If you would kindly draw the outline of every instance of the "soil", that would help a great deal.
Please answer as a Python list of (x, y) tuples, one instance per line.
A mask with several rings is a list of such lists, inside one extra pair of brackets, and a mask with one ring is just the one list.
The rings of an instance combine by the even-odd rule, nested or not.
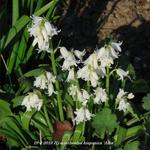
[(68, 48), (73, 48), (82, 50), (84, 49), (91, 50), (95, 49), (96, 45), (106, 38), (112, 35), (118, 39), (119, 41), (123, 41), (123, 50), (126, 55), (129, 56), (130, 61), (131, 61), (140, 77), (146, 79), (150, 84), (150, 60), (149, 62), (150, 54), (150, 0), (67, 0), (68, 5), (65, 9), (62, 15), (62, 19), (60, 23), (60, 27), (62, 31), (61, 34), (61, 38), (64, 45), (67, 45)]

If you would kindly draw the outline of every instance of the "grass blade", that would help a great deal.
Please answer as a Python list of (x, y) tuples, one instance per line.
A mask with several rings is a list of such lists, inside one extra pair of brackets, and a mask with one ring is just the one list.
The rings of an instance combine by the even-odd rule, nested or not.
[(9, 31), (6, 37), (3, 37), (2, 41), (1, 39), (2, 44), (1, 42), (2, 46), (2, 51), (4, 51), (4, 50), (13, 39), (13, 37), (14, 39), (16, 35), (27, 25), (30, 20), (31, 19), (27, 16), (22, 16), (15, 24)]
[(12, 25), (16, 25), (15, 24), (19, 16), (19, 1), (17, 0), (12, 0)]
[(50, 2), (37, 11), (33, 14), (37, 15), (35, 16), (39, 16), (45, 12), (53, 6), (55, 6), (57, 4), (58, 0), (54, 0)]

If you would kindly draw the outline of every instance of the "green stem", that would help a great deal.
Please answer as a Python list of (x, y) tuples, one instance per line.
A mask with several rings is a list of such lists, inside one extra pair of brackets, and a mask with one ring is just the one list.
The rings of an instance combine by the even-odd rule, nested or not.
[(75, 102), (74, 102), (77, 110), (79, 107), (79, 102), (77, 98), (77, 93), (75, 96)]
[(145, 132), (145, 136), (144, 145), (144, 150), (148, 149), (147, 148), (148, 136)]
[[(106, 68), (106, 91), (108, 95), (109, 98), (109, 90), (110, 86), (109, 88), (110, 82), (110, 71), (108, 65)], [(105, 103), (106, 108), (107, 107), (109, 106), (108, 101), (105, 102)]]
[(47, 109), (45, 105), (44, 108), (44, 112), (46, 119), (49, 129), (51, 132), (52, 134), (54, 132), (53, 127), (49, 119)]
[[(81, 104), (77, 98), (77, 95), (76, 98), (76, 109), (80, 108), (81, 106)], [(78, 79), (76, 79), (77, 83), (76, 81), (76, 86), (77, 86), (79, 91), (81, 91), (80, 85)]]
[(89, 94), (90, 92), (90, 81), (87, 81), (87, 90)]
[[(150, 111), (148, 112), (146, 112), (146, 113), (139, 116), (139, 118), (134, 118), (128, 121), (127, 124), (129, 126), (137, 122), (144, 119), (147, 115), (150, 115)], [(140, 120), (139, 119), (140, 117)]]
[[(91, 98), (87, 101), (89, 102), (89, 106), (91, 113), (95, 111), (95, 107), (93, 107), (93, 100), (91, 100)], [(89, 96), (91, 91), (89, 90), (91, 90), (90, 87), (90, 81), (87, 81), (87, 91), (89, 94)]]
[(109, 89), (110, 77), (109, 73), (110, 73), (109, 67), (106, 67), (106, 89), (108, 96), (109, 94)]
[(59, 114), (61, 122), (62, 121), (64, 121), (64, 117), (62, 103), (61, 95), (60, 90), (59, 82), (57, 78), (57, 72), (55, 59), (54, 55), (54, 51), (52, 47), (51, 54), (51, 59), (53, 72), (56, 77), (55, 85), (57, 92), (57, 99)]
[(82, 131), (82, 137), (84, 135), (85, 129), (85, 121), (83, 122)]

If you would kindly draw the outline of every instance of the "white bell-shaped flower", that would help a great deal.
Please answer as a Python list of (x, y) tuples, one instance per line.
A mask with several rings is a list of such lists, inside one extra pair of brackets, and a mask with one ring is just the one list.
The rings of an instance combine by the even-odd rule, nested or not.
[(108, 48), (103, 47), (98, 50), (97, 51), (97, 58), (99, 62), (100, 62), (102, 67), (111, 66), (114, 62), (113, 63), (113, 59), (110, 55), (110, 53), (108, 49)]
[(127, 77), (129, 73), (129, 71), (124, 71), (123, 69), (119, 68), (116, 70), (117, 75), (121, 78), (118, 79), (123, 81), (125, 76), (126, 77)]
[(133, 93), (129, 93), (127, 97), (129, 99), (133, 99), (134, 97)]
[(127, 101), (126, 99), (122, 99), (119, 103), (118, 109), (121, 111), (123, 111), (125, 113), (128, 109), (128, 108), (130, 105)]
[(119, 89), (119, 91), (116, 98), (116, 105), (118, 105), (118, 109), (121, 111), (122, 110), (124, 112), (126, 112), (128, 109), (130, 105), (130, 102), (129, 104), (128, 99), (133, 99), (134, 97), (133, 93), (129, 93), (129, 95), (127, 91), (126, 93), (123, 89)]
[(85, 54), (86, 53), (85, 50), (81, 51), (77, 50), (75, 50), (73, 51), (75, 55), (78, 59), (82, 61), (83, 57)]
[(108, 99), (107, 93), (106, 93), (105, 89), (98, 87), (97, 87), (95, 91), (94, 90), (95, 94), (94, 103), (99, 104), (103, 102), (106, 102)]
[(88, 109), (84, 107), (80, 107), (82, 108), (78, 109), (74, 112), (76, 115), (76, 116), (73, 120), (74, 123), (79, 124), (81, 122), (91, 120), (91, 119), (94, 115), (91, 113), (90, 113)]
[(33, 108), (34, 108), (39, 111), (41, 108), (43, 104), (43, 100), (39, 98), (37, 94), (33, 93), (29, 92), (31, 93), (28, 93), (28, 95), (24, 97), (24, 98), (21, 105), (24, 105), (26, 107), (26, 111), (31, 111), (32, 109)]
[(54, 88), (52, 82), (49, 82), (47, 87), (48, 91), (48, 95), (51, 96), (54, 92)]
[(75, 58), (75, 57), (72, 52), (70, 52), (64, 47), (60, 47), (60, 52), (62, 56), (64, 59), (63, 65), (62, 66), (62, 70), (68, 70), (73, 66), (77, 66), (76, 62), (77, 64), (77, 62)]
[(33, 15), (31, 18), (32, 18), (32, 24), (30, 28), (28, 30), (30, 34), (30, 36), (34, 36), (33, 45), (34, 47), (37, 43), (38, 45), (39, 52), (44, 51), (50, 52), (49, 44), (49, 40), (55, 35), (57, 35), (59, 31), (57, 31), (57, 29), (49, 22), (44, 18)]
[(88, 65), (94, 68), (95, 69), (99, 68), (98, 67), (98, 65), (97, 56), (95, 52), (91, 54), (84, 62), (85, 65)]
[(55, 81), (55, 77), (51, 74), (53, 73), (47, 72), (44, 73), (40, 75), (41, 76), (36, 77), (34, 82), (34, 86), (43, 90), (46, 89), (48, 91), (48, 95), (50, 96), (55, 92), (54, 89), (53, 84)]
[(85, 65), (85, 66), (77, 71), (77, 78), (80, 78), (86, 81), (90, 81), (92, 86), (95, 87), (97, 86), (99, 78), (96, 71), (95, 72), (94, 68), (89, 65)]
[(43, 74), (39, 75), (41, 76), (36, 77), (34, 82), (34, 86), (41, 89), (46, 89), (47, 87), (47, 80), (45, 75)]
[(75, 80), (75, 75), (74, 68), (71, 68), (69, 71), (68, 76), (66, 80), (68, 82), (72, 80)]

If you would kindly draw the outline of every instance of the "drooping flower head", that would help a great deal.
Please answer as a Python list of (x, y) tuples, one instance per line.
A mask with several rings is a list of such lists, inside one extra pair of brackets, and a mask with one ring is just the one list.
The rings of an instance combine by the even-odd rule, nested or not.
[(72, 80), (75, 80), (75, 75), (74, 68), (71, 68), (69, 71), (68, 76), (66, 80), (68, 82)]
[(43, 104), (43, 100), (39, 98), (40, 97), (36, 94), (31, 92), (29, 93), (28, 94), (28, 95), (24, 97), (24, 98), (21, 105), (24, 105), (26, 107), (26, 111), (31, 111), (32, 109), (33, 108), (34, 108), (39, 111), (41, 108)]
[(76, 57), (81, 61), (82, 61), (83, 57), (85, 54), (86, 53), (85, 50), (81, 51), (77, 50), (75, 50), (73, 51)]
[(69, 70), (72, 68), (70, 67), (77, 66), (76, 62), (77, 64), (77, 62), (73, 53), (69, 51), (64, 47), (60, 47), (60, 52), (61, 54), (64, 59), (63, 65), (62, 66), (62, 70)]
[(30, 18), (32, 19), (32, 24), (30, 28), (28, 30), (30, 34), (30, 36), (33, 36), (34, 38), (33, 45), (34, 47), (37, 43), (38, 45), (39, 52), (44, 51), (50, 52), (49, 44), (49, 40), (52, 39), (53, 36), (58, 34), (59, 31), (48, 21), (45, 18), (41, 17), (39, 17), (34, 15)]
[(123, 89), (119, 89), (119, 91), (117, 95), (116, 101), (116, 105), (118, 105), (118, 109), (121, 111), (122, 111), (126, 112), (128, 109), (130, 105), (130, 102), (129, 104), (128, 99), (133, 99), (134, 97), (133, 93), (129, 93), (124, 91)]
[(42, 89), (46, 89), (47, 88), (46, 81), (47, 80), (45, 75), (43, 74), (39, 75), (39, 76), (35, 78), (34, 85), (36, 87)]
[(77, 71), (77, 78), (80, 78), (86, 81), (90, 81), (92, 86), (92, 87), (96, 87), (98, 85), (98, 81), (99, 79), (98, 75), (96, 71), (92, 66), (86, 65), (85, 66)]
[(105, 89), (98, 87), (97, 87), (95, 91), (95, 94), (94, 103), (99, 104), (103, 102), (106, 102), (108, 99), (107, 93), (106, 93)]
[(107, 45), (106, 45), (103, 47), (97, 50), (97, 56), (99, 61), (101, 62), (101, 66), (104, 67), (108, 66), (109, 67), (114, 63), (114, 59), (118, 58), (119, 56), (120, 51), (121, 53), (121, 47), (120, 47), (122, 43), (111, 42)]
[(77, 71), (77, 78), (80, 78), (86, 81), (90, 81), (92, 86), (95, 87), (96, 87), (98, 83), (99, 77), (97, 73), (97, 69), (99, 68), (97, 58), (97, 56), (95, 52), (93, 53), (83, 62), (84, 64), (84, 66), (80, 69)]
[(124, 71), (123, 69), (119, 68), (116, 70), (117, 75), (121, 78), (118, 79), (123, 81), (124, 77), (127, 77), (129, 73), (129, 71)]
[(47, 72), (44, 73), (35, 78), (34, 85), (36, 87), (42, 89), (47, 89), (48, 91), (48, 95), (50, 96), (54, 93), (54, 89), (53, 84), (55, 81), (55, 77), (51, 74), (53, 73)]
[(91, 120), (91, 119), (94, 115), (91, 113), (90, 113), (88, 109), (83, 106), (83, 108), (82, 106), (79, 110), (78, 108), (74, 113), (76, 114), (76, 117), (73, 119), (74, 125), (75, 123), (78, 124), (81, 122)]

